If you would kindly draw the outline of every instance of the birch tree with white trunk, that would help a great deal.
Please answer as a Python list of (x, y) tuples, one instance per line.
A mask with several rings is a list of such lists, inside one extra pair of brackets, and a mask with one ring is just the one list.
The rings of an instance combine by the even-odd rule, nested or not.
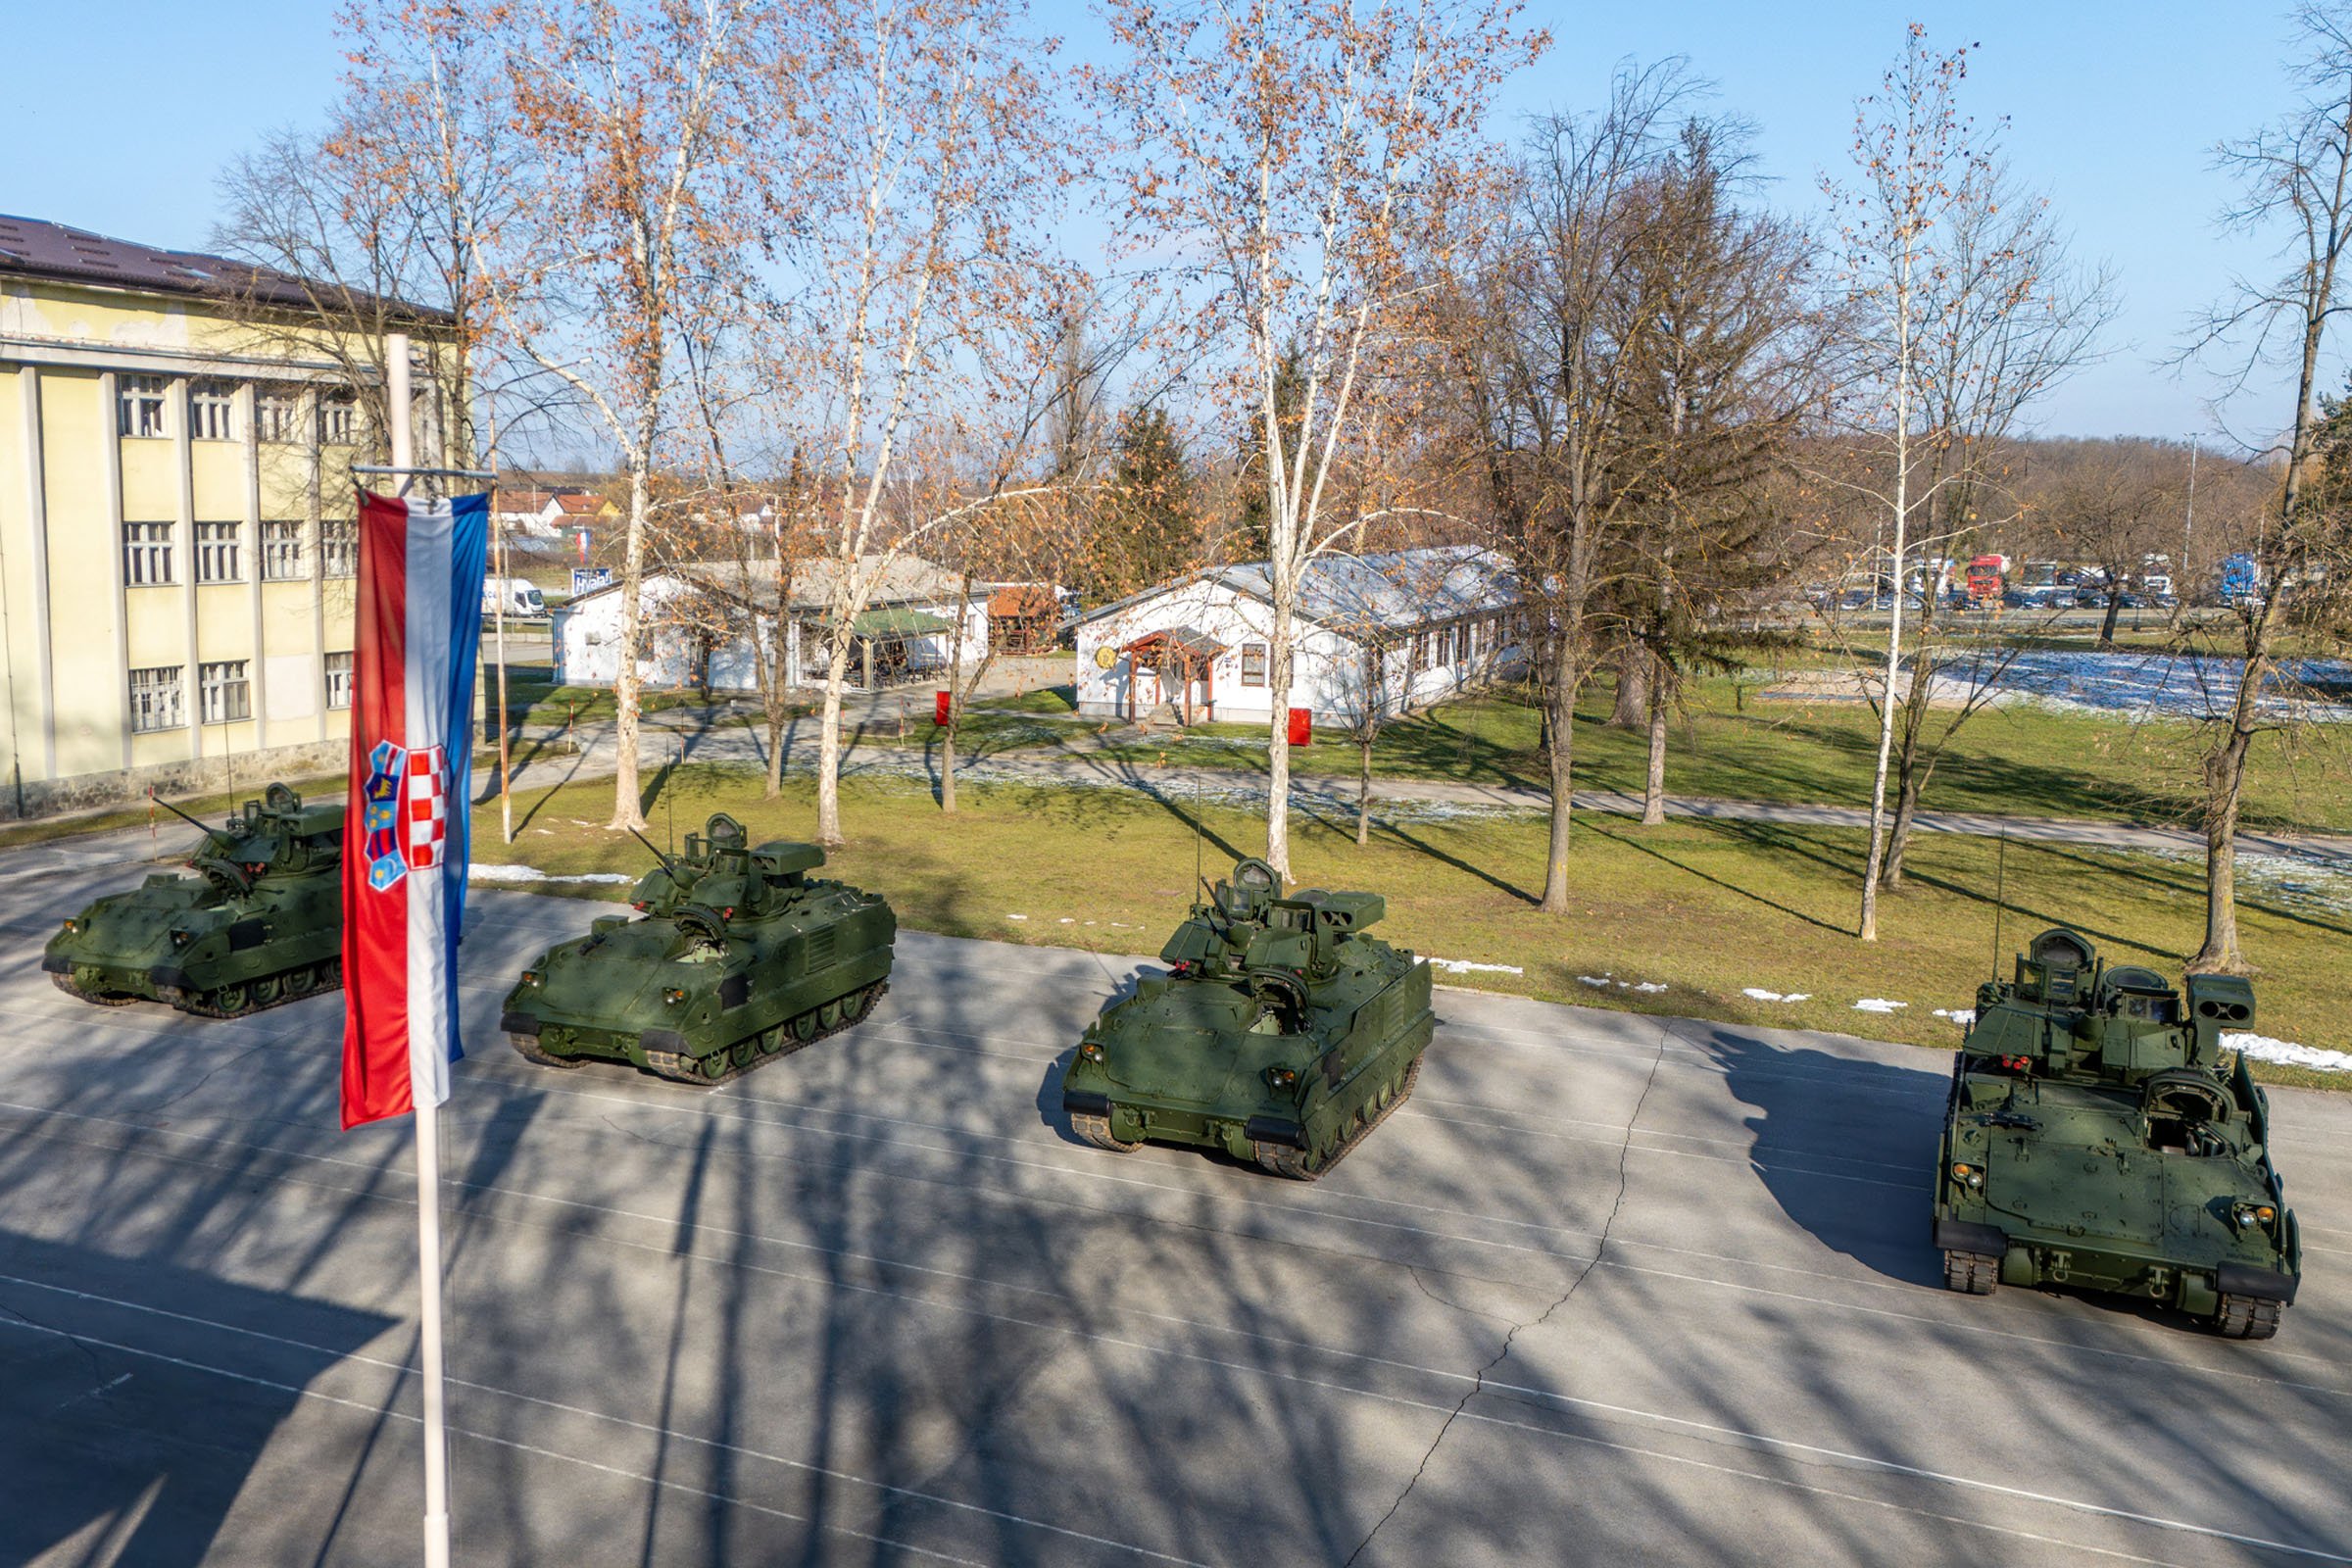
[[(1267, 861), (1290, 875), (1288, 721), (1300, 589), (1313, 557), (1345, 541), (1353, 524), (1329, 506), (1335, 469), (1349, 451), (1396, 318), (1419, 281), (1411, 264), (1446, 256), (1450, 240), (1431, 223), (1445, 195), (1475, 179), (1488, 155), (1481, 122), (1502, 76), (1541, 52), (1547, 36), (1513, 27), (1514, 7), (1474, 0), (1250, 0), (1237, 4), (1110, 0), (1104, 9), (1117, 58), (1089, 78), (1128, 147), (1115, 171), (1136, 249), (1151, 248), (1191, 312), (1181, 348), (1220, 373), (1223, 393), (1262, 433), (1270, 599)], [(1296, 390), (1282, 388), (1289, 361)]]

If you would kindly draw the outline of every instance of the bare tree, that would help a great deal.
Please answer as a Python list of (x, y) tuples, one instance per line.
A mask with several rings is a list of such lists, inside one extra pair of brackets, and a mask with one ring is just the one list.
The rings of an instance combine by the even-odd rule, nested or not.
[(1539, 127), (1503, 200), (1464, 223), (1486, 237), (1460, 270), (1441, 317), (1467, 441), (1482, 471), (1497, 534), (1530, 596), (1533, 670), (1543, 709), (1551, 803), (1543, 909), (1567, 910), (1576, 699), (1611, 625), (1605, 613), (1617, 546), (1636, 519), (1645, 441), (1628, 413), (1650, 370), (1643, 358), (1659, 346), (1650, 326), (1662, 308), (1663, 270), (1635, 267), (1641, 227), (1655, 217), (1654, 185), (1704, 91), (1676, 62), (1619, 73), (1607, 108), (1592, 117), (1557, 117)]
[[(2041, 203), (2019, 197), (1997, 154), (1994, 132), (1979, 133), (1957, 104), (1969, 50), (1936, 54), (1913, 24), (1901, 58), (1857, 109), (1853, 153), (1858, 184), (1828, 191), (1842, 216), (1840, 287), (1851, 315), (1849, 417), (1876, 459), (1867, 474), (1847, 479), (1875, 500), (1885, 516), (1884, 557), (1892, 588), (1886, 647), (1876, 697), (1880, 730), (1859, 934), (1874, 941), (1889, 841), (1887, 787), (1894, 755), (1912, 556), (1921, 529), (1941, 527), (1938, 542), (1948, 544), (1974, 524), (1968, 504), (1987, 443), (2005, 432), (2020, 409), (2083, 361), (2109, 312), (2104, 278), (2082, 278), (2067, 265), (2064, 240)], [(1928, 662), (1914, 661), (1915, 720), (1934, 682)], [(1932, 616), (1936, 594), (1922, 595), (1920, 608)]]
[[(1405, 258), (1444, 250), (1425, 226), (1441, 209), (1431, 197), (1462, 179), (1479, 155), (1477, 124), (1501, 75), (1548, 40), (1512, 31), (1508, 8), (1483, 0), (1208, 4), (1111, 0), (1106, 13), (1122, 61), (1096, 79), (1109, 108), (1131, 133), (1137, 155), (1120, 171), (1132, 227), (1146, 236), (1179, 235), (1187, 250), (1178, 272), (1201, 303), (1189, 345), (1228, 371), (1230, 393), (1262, 434), (1270, 590), (1267, 860), (1289, 874), (1289, 711), (1294, 676), (1295, 618), (1306, 564), (1349, 530), (1326, 509), (1331, 483), (1376, 381), (1371, 372), (1410, 279)], [(1296, 364), (1297, 391), (1287, 406), (1280, 383), (1286, 363)]]
[(2228, 367), (2224, 398), (2242, 392), (2259, 368), (2282, 362), (2294, 368), (2293, 404), (2279, 440), (2266, 447), (2285, 463), (2274, 516), (2255, 552), (2266, 581), (2237, 604), (2237, 675), (2211, 729), (2203, 769), (2207, 871), (2207, 934), (2186, 967), (2195, 971), (2246, 972), (2236, 920), (2235, 847), (2249, 749), (2265, 723), (2266, 698), (2278, 675), (2278, 639), (2297, 598), (2340, 538), (2331, 509), (2304, 504), (2320, 423), (2318, 381), (2330, 328), (2346, 307), (2338, 270), (2352, 237), (2352, 12), (2340, 4), (2313, 0), (2294, 11), (2298, 101), (2273, 124), (2219, 148), (2218, 166), (2237, 181), (2243, 197), (2225, 220), (2247, 234), (2279, 236), (2283, 267), (2273, 278), (2239, 280), (2230, 297), (2198, 323), (2188, 353), (2222, 358)]
[(656, 472), (677, 425), (671, 407), (684, 373), (679, 341), (714, 330), (681, 313), (724, 291), (682, 284), (738, 271), (753, 236), (744, 196), (764, 174), (755, 135), (770, 87), (791, 58), (768, 14), (745, 0), (618, 0), (586, 8), (536, 0), (482, 14), (500, 47), (504, 89), (498, 105), (517, 140), (518, 211), (496, 231), (476, 234), (481, 278), (503, 342), (566, 385), (619, 457), (628, 484), (620, 590), (622, 648), (615, 680), (617, 750), (612, 829), (643, 827), (638, 773), (639, 671), (625, 651), (637, 647)]

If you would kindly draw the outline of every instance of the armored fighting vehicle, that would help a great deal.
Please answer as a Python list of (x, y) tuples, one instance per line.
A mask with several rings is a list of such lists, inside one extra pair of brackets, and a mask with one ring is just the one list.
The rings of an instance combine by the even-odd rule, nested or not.
[(1143, 977), (1132, 997), (1110, 1004), (1086, 1031), (1062, 1082), (1062, 1102), (1077, 1134), (1099, 1147), (1124, 1153), (1146, 1139), (1219, 1149), (1281, 1176), (1311, 1181), (1338, 1162), (1410, 1092), (1435, 1026), (1428, 963), (1364, 933), (1386, 913), (1377, 894), (1298, 890), (1286, 896), (1280, 877), (1261, 859), (1243, 859), (1179, 927), (1160, 955), (1170, 972)]
[(2017, 962), (2014, 981), (1985, 983), (1955, 1065), (1936, 1187), (1933, 1244), (1943, 1251), (1949, 1289), (1987, 1295), (1998, 1285), (2067, 1284), (2149, 1298), (2209, 1320), (2224, 1337), (2271, 1338), (2299, 1284), (2300, 1236), (2269, 1155), (2267, 1100), (2240, 1056), (2222, 1051), (2220, 1033), (2254, 1021), (2253, 989), (2240, 977), (2189, 974), (2185, 1001), (2157, 973), (2141, 966), (2105, 964), (2081, 935), (2061, 928), (2039, 935)]
[(834, 881), (808, 878), (825, 859), (813, 845), (777, 841), (750, 847), (742, 824), (720, 812), (635, 887), (631, 903), (643, 917), (599, 917), (588, 936), (557, 946), (529, 967), (505, 1003), (501, 1024), (521, 1055), (543, 1065), (570, 1068), (587, 1059), (624, 1060), (665, 1078), (702, 1085), (719, 1083), (865, 1019), (888, 985), (896, 927), (895, 913), (882, 898)]
[(272, 782), (261, 800), (248, 800), (218, 828), (168, 806), (207, 833), (180, 872), (153, 874), (136, 890), (102, 898), (66, 923), (46, 946), (43, 966), (61, 991), (106, 1006), (148, 998), (205, 1017), (240, 1016), (341, 986), (341, 878), (345, 805), (306, 806), (291, 787)]

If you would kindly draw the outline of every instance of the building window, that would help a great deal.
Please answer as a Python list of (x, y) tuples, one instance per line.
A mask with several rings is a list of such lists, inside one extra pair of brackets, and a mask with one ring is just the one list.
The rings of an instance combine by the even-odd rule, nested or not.
[(318, 439), (322, 445), (350, 445), (354, 443), (356, 423), (356, 397), (350, 390), (335, 390), (321, 393), (318, 404)]
[(297, 519), (263, 520), (261, 527), (264, 579), (273, 581), (300, 580), (306, 575), (303, 558), (303, 522)]
[(200, 521), (194, 524), (197, 555), (197, 582), (202, 583), (224, 583), (242, 580), (240, 538), (241, 525), (234, 521)]
[(172, 536), (173, 524), (168, 521), (127, 521), (123, 524), (124, 540), (124, 581), (126, 586), (166, 585), (174, 582)]
[(1455, 662), (1464, 665), (1471, 663), (1473, 657), (1472, 625), (1468, 622), (1462, 622), (1455, 629)]
[(192, 440), (224, 441), (237, 440), (234, 416), (236, 389), (234, 383), (221, 380), (199, 380), (191, 383), (189, 398), (190, 432)]
[(1246, 687), (1264, 687), (1267, 683), (1267, 644), (1247, 641), (1241, 647), (1241, 684)]
[(298, 389), (281, 386), (258, 388), (255, 403), (255, 427), (257, 439), (266, 443), (292, 444), (300, 442), (301, 396)]
[(655, 629), (650, 623), (639, 627), (636, 658), (641, 662), (655, 661), (658, 657)]
[(168, 410), (169, 378), (159, 376), (122, 375), (119, 380), (120, 434), (126, 438), (156, 439), (169, 438)]
[(325, 704), (328, 710), (347, 710), (352, 706), (354, 658), (353, 652), (328, 652), (324, 657), (325, 686)]
[(327, 519), (320, 524), (320, 556), (322, 575), (328, 577), (355, 577), (358, 551), (357, 522), (352, 519)]
[(131, 726), (134, 733), (146, 733), (177, 728), (183, 723), (182, 666), (136, 667), (129, 671), (129, 693), (131, 708)]
[(250, 717), (249, 661), (200, 663), (201, 721), (206, 724), (233, 722)]
[(1426, 631), (1415, 634), (1411, 646), (1409, 668), (1411, 673), (1418, 674), (1429, 667), (1430, 658), (1430, 634)]

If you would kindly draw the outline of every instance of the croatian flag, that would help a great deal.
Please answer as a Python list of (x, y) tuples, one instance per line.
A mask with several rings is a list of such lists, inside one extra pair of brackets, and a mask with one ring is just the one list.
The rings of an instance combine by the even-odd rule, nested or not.
[(352, 705), (351, 791), (346, 822), (343, 885), (343, 956), (346, 999), (341, 1118), (346, 1128), (447, 1100), (451, 1063), (462, 1054), (453, 995), (467, 870), (471, 717), (488, 532), (488, 497), (476, 494), (433, 506), (362, 493)]

